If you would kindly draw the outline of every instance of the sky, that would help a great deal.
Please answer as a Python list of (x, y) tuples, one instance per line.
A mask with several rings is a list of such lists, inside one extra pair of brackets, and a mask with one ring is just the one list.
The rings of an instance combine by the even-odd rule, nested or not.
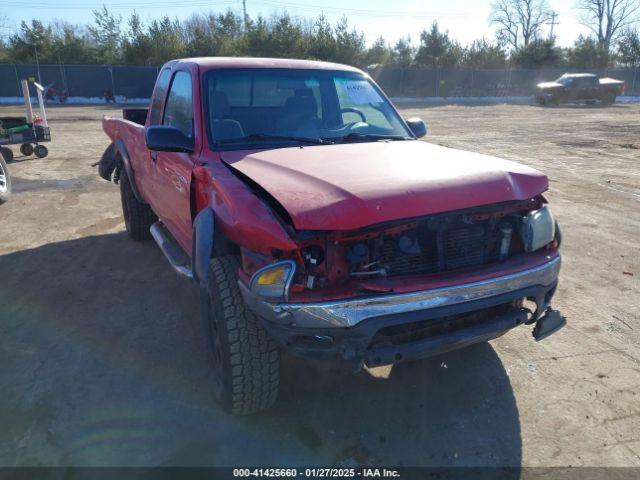
[[(306, 17), (317, 17), (322, 13), (333, 23), (346, 16), (350, 24), (364, 33), (369, 45), (381, 34), (392, 44), (400, 38), (409, 34), (416, 45), (419, 41), (419, 33), (436, 19), (443, 30), (448, 30), (451, 36), (465, 45), (478, 38), (492, 39), (495, 33), (488, 21), (492, 0), (401, 1), (379, 0), (292, 0), (246, 0), (247, 12), (253, 17), (261, 14), (268, 16), (275, 12), (286, 11), (295, 16)], [(0, 0), (0, 17), (5, 17), (4, 26), (0, 31), (1, 35), (6, 36), (14, 32), (23, 20), (37, 19), (46, 22), (59, 19), (72, 23), (86, 23), (92, 20), (92, 10), (100, 8), (103, 3), (111, 10), (127, 18), (134, 10), (146, 21), (158, 18), (166, 14), (173, 18), (184, 19), (197, 12), (220, 12), (229, 9), (242, 12), (242, 0), (191, 0), (185, 3), (169, 0)], [(587, 34), (588, 30), (579, 23), (574, 0), (547, 0), (552, 8), (559, 13), (554, 32), (560, 46), (570, 46), (580, 33)]]

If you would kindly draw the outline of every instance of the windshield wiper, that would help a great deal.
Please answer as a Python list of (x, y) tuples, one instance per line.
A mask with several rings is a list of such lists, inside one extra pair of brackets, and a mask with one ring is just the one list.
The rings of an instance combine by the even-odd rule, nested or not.
[(243, 137), (227, 139), (220, 139), (217, 143), (223, 144), (259, 141), (279, 140), (288, 141), (293, 141), (301, 143), (305, 143), (318, 145), (333, 144), (334, 142), (327, 139), (320, 138), (304, 137), (280, 135), (259, 134), (250, 134)]
[(335, 140), (347, 141), (358, 140), (411, 140), (412, 138), (410, 137), (399, 135), (372, 134), (353, 132), (344, 136), (336, 138)]

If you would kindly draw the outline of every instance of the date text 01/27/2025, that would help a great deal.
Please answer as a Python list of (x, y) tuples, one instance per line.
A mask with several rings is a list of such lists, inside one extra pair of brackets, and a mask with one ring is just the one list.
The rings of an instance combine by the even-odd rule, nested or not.
[(397, 470), (382, 468), (307, 468), (303, 470), (299, 470), (294, 468), (238, 468), (233, 470), (233, 477), (278, 478), (294, 478), (298, 477), (307, 478), (354, 478), (358, 477), (365, 478), (399, 478), (400, 474)]

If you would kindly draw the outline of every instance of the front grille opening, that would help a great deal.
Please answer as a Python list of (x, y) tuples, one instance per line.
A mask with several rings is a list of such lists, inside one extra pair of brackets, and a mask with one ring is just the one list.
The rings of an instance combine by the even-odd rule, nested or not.
[(513, 303), (508, 303), (472, 312), (405, 324), (385, 327), (376, 332), (369, 345), (370, 350), (381, 347), (396, 346), (448, 334), (469, 328), (506, 313), (515, 307)]
[[(417, 221), (415, 227), (396, 234), (384, 234), (366, 241), (350, 243), (348, 247), (352, 275), (363, 276), (368, 271), (375, 275), (394, 276), (421, 275), (445, 272), (479, 266), (505, 259), (523, 250), (517, 234), (517, 219), (516, 215), (476, 214), (472, 212), (427, 218)], [(504, 241), (508, 253), (501, 255), (501, 246), (504, 250)], [(505, 228), (512, 232), (505, 237)]]

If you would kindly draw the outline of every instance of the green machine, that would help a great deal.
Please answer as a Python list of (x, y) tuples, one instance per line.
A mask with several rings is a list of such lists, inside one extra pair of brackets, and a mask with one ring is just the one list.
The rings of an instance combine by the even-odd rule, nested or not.
[(39, 114), (34, 114), (32, 107), (28, 80), (22, 80), (22, 87), (25, 106), (25, 117), (0, 117), (0, 151), (7, 162), (12, 162), (14, 155), (9, 145), (20, 145), (20, 152), (25, 156), (34, 155), (39, 158), (45, 158), (48, 154), (48, 149), (42, 143), (51, 141), (51, 135), (47, 120), (43, 96), (44, 87), (37, 83), (33, 82), (36, 89), (39, 107)]

